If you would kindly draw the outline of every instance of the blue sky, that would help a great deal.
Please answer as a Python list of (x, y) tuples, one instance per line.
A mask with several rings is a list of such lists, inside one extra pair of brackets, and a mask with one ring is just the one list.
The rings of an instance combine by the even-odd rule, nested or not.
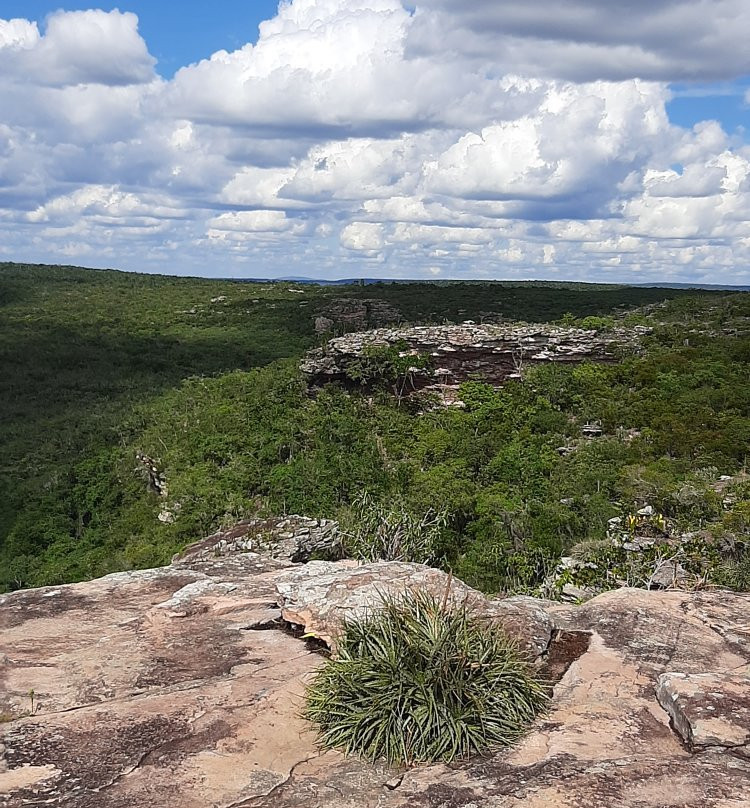
[(745, 99), (745, 95), (750, 91), (750, 80), (746, 77), (732, 82), (723, 82), (709, 85), (676, 83), (670, 86), (676, 96), (666, 106), (671, 121), (681, 126), (691, 127), (700, 121), (711, 119), (718, 120), (726, 131), (750, 141), (750, 106)]
[(237, 49), (246, 43), (257, 39), (259, 22), (275, 16), (279, 0), (249, 0), (245, 1), (223, 0), (213, 3), (202, 0), (174, 0), (167, 2), (129, 0), (125, 2), (76, 2), (52, 3), (35, 0), (0, 0), (0, 18), (20, 17), (35, 20), (41, 25), (48, 14), (62, 8), (66, 10), (84, 10), (96, 7), (108, 11), (115, 9), (133, 12), (138, 15), (140, 32), (148, 44), (151, 52), (158, 60), (157, 70), (165, 77), (171, 77), (180, 67), (206, 58), (216, 51)]
[(236, 276), (532, 277), (617, 281), (750, 282), (750, 2), (736, 0), (632, 0), (620, 5), (591, 0), (440, 0), (315, 0), (224, 2), (63, 3), (0, 0), (0, 259), (119, 267), (141, 271)]

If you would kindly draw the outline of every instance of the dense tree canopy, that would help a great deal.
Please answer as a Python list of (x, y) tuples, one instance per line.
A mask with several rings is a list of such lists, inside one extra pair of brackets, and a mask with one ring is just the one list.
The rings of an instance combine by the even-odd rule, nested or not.
[[(750, 296), (631, 288), (485, 284), (395, 284), (343, 288), (165, 278), (100, 271), (0, 266), (0, 442), (0, 588), (13, 588), (89, 578), (112, 571), (167, 562), (176, 549), (247, 514), (293, 512), (352, 521), (364, 492), (380, 509), (420, 517), (429, 512), (446, 514), (433, 557), (470, 583), (490, 591), (536, 586), (563, 551), (604, 538), (608, 520), (648, 504), (685, 528), (732, 532), (734, 552), (741, 552), (747, 533), (747, 495), (740, 484), (727, 507), (717, 485), (721, 475), (736, 475), (745, 468), (750, 438)], [(303, 350), (315, 344), (314, 315), (342, 297), (387, 299), (409, 321), (479, 318), (499, 310), (505, 317), (576, 322), (586, 316), (590, 327), (606, 327), (612, 319), (653, 326), (640, 355), (625, 355), (619, 364), (539, 365), (497, 391), (478, 380), (463, 386), (464, 408), (430, 408), (394, 398), (387, 385), (366, 395), (332, 386), (311, 397), (296, 367)], [(166, 492), (154, 492), (140, 456), (151, 458), (166, 480)], [(589, 440), (580, 428), (591, 419), (601, 423), (603, 435)]]

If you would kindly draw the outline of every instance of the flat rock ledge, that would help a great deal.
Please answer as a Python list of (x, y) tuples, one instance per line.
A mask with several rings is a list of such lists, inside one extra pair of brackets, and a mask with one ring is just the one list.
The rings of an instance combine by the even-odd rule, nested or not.
[[(253, 551), (209, 552), (159, 569), (122, 573), (85, 583), (17, 592), (0, 598), (0, 805), (78, 808), (360, 808), (601, 808), (747, 808), (750, 803), (750, 746), (748, 728), (750, 659), (749, 596), (724, 592), (650, 592), (628, 589), (607, 593), (577, 607), (526, 598), (491, 600), (440, 572), (419, 565), (312, 562), (303, 566)], [(502, 623), (536, 661), (557, 674), (551, 706), (515, 748), (466, 762), (395, 771), (319, 749), (313, 733), (300, 716), (305, 683), (324, 660), (286, 628), (282, 615), (333, 643), (346, 615), (377, 607), (377, 594), (409, 587), (427, 587)]]
[(402, 357), (415, 356), (429, 359), (427, 365), (416, 361), (409, 374), (409, 392), (425, 390), (441, 394), (448, 403), (457, 403), (455, 396), (459, 385), (466, 380), (479, 378), (498, 387), (509, 379), (520, 377), (525, 367), (545, 363), (577, 363), (585, 360), (604, 362), (616, 361), (621, 352), (637, 350), (640, 339), (651, 330), (642, 326), (627, 328), (620, 326), (610, 331), (589, 330), (538, 323), (477, 324), (469, 320), (461, 324), (382, 328), (346, 334), (329, 340), (325, 346), (308, 351), (300, 366), (310, 385), (317, 388), (333, 381), (352, 383), (348, 372), (372, 348), (397, 346)]

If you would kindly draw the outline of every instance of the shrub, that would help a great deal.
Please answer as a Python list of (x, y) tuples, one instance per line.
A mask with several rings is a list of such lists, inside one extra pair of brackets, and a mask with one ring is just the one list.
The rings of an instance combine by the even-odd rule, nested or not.
[(360, 355), (351, 361), (345, 371), (347, 377), (355, 383), (368, 387), (382, 387), (393, 392), (400, 398), (404, 393), (411, 392), (414, 387), (414, 372), (424, 371), (431, 367), (431, 357), (426, 354), (412, 354), (406, 342), (402, 340), (394, 344), (373, 344), (365, 346)]
[(750, 549), (746, 549), (735, 558), (727, 559), (714, 570), (712, 575), (713, 581), (718, 586), (740, 592), (750, 592)]
[(447, 513), (443, 510), (430, 509), (421, 514), (415, 514), (399, 502), (390, 507), (374, 501), (366, 491), (356, 499), (347, 522), (350, 527), (345, 533), (345, 547), (350, 556), (356, 559), (369, 562), (381, 560), (414, 562), (428, 564), (434, 562), (443, 532), (447, 525)]
[(339, 640), (337, 655), (328, 660), (308, 687), (305, 714), (318, 728), (321, 745), (360, 755), (369, 761), (384, 760), (393, 765), (459, 759), (514, 743), (547, 701), (545, 688), (519, 654), (515, 645), (498, 626), (477, 619), (463, 606), (445, 605), (429, 594), (410, 592), (400, 597), (384, 599), (382, 608), (366, 617), (348, 621)]

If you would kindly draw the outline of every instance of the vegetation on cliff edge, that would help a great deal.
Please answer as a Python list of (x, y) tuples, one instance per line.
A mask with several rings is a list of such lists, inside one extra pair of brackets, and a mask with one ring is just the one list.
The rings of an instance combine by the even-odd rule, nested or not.
[[(352, 522), (363, 491), (382, 513), (399, 514), (403, 524), (418, 524), (426, 513), (440, 514), (440, 529), (430, 535), (429, 558), (484, 591), (533, 590), (571, 547), (602, 542), (609, 520), (650, 504), (679, 530), (702, 532), (720, 551), (716, 579), (746, 586), (749, 492), (742, 482), (750, 436), (750, 296), (647, 289), (486, 284), (444, 285), (414, 284), (332, 288), (157, 277), (91, 270), (0, 266), (0, 445), (0, 589), (53, 584), (167, 562), (179, 548), (247, 514), (295, 512)], [(465, 409), (435, 409), (398, 401), (388, 390), (366, 396), (332, 386), (310, 398), (296, 367), (303, 350), (316, 344), (314, 317), (340, 298), (384, 298), (408, 320), (477, 319), (495, 313), (532, 320), (610, 317), (654, 327), (642, 353), (614, 365), (538, 366), (499, 390), (471, 381), (462, 392)], [(140, 456), (150, 458), (166, 485), (157, 491)], [(626, 315), (620, 307), (667, 299), (671, 302)], [(600, 421), (604, 434), (591, 439), (581, 432), (587, 421)]]

